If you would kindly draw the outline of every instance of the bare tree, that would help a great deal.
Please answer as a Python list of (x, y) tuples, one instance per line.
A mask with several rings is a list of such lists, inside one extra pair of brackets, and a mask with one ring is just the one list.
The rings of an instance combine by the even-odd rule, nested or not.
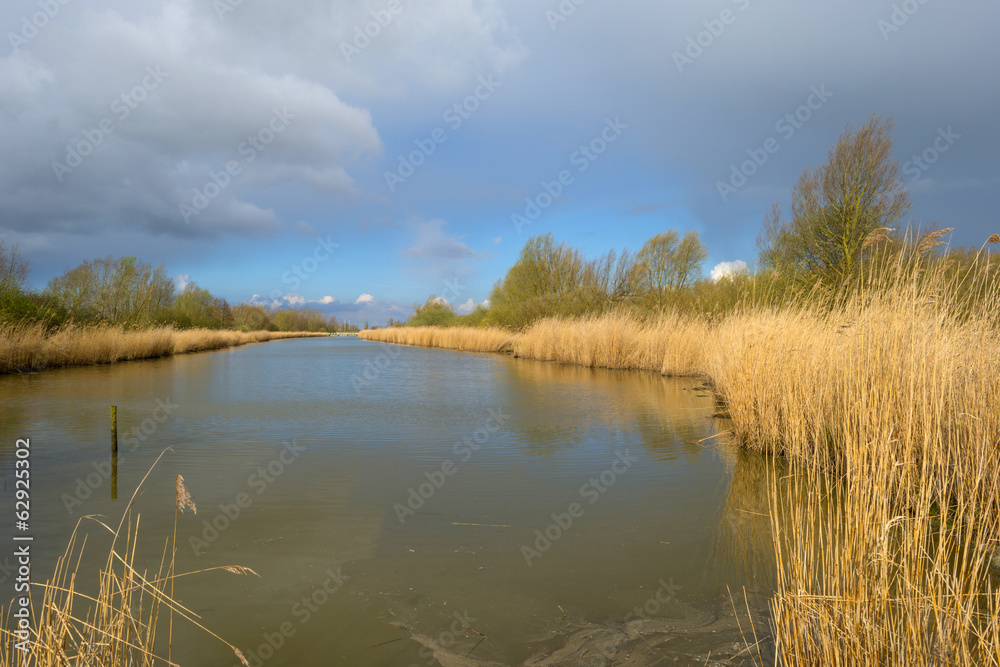
[(701, 273), (704, 262), (707, 258), (708, 254), (696, 230), (688, 230), (684, 235), (676, 251), (673, 289), (680, 289), (690, 286)]
[(174, 286), (162, 265), (154, 269), (148, 264), (139, 261), (134, 257), (115, 258), (109, 257), (86, 262), (49, 282), (46, 292), (69, 311), (71, 315), (80, 319), (97, 319), (118, 324), (135, 325), (147, 324), (165, 312), (173, 304)]
[(681, 239), (677, 231), (670, 230), (650, 238), (642, 247), (636, 257), (637, 272), (639, 277), (640, 289), (654, 304), (661, 306), (665, 303), (668, 293), (689, 286), (700, 272), (708, 253), (695, 230), (688, 230)]
[(899, 164), (892, 157), (892, 120), (874, 116), (855, 132), (849, 124), (829, 153), (826, 163), (813, 171), (805, 170), (792, 191), (791, 220), (780, 223), (780, 209), (774, 208), (765, 220), (763, 233), (759, 239), (761, 265), (775, 270), (823, 277), (838, 283), (854, 274), (868, 252), (865, 242), (875, 230), (890, 228), (909, 211), (909, 194), (902, 183)]
[(11, 296), (23, 292), (27, 282), (30, 269), (29, 262), (21, 256), (19, 249), (16, 245), (8, 246), (0, 239), (0, 298)]
[(675, 263), (679, 236), (677, 232), (672, 230), (658, 234), (647, 240), (638, 253), (636, 258), (641, 278), (641, 289), (656, 305), (661, 305), (668, 289), (672, 287), (676, 279), (676, 268)]

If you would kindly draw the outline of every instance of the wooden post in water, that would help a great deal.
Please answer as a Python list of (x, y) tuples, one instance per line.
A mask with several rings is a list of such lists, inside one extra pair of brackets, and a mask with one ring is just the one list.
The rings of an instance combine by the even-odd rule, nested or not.
[(117, 500), (118, 492), (118, 453), (116, 451), (111, 454), (111, 483), (110, 494), (111, 500)]
[(117, 411), (117, 406), (110, 406), (111, 422), (112, 451), (116, 455), (118, 451), (118, 434)]

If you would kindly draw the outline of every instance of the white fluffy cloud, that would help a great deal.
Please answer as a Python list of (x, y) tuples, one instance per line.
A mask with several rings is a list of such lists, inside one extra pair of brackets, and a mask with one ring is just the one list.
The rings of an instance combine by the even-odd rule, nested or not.
[(741, 260), (737, 260), (730, 262), (722, 262), (716, 265), (711, 271), (711, 280), (717, 281), (725, 277), (747, 270), (748, 266), (747, 263)]
[(469, 298), (466, 302), (458, 306), (455, 310), (460, 314), (467, 314), (472, 312), (475, 308), (475, 303), (473, 299)]
[(370, 294), (364, 293), (366, 294), (362, 294), (356, 299), (355, 304), (368, 304), (375, 303), (375, 298)]

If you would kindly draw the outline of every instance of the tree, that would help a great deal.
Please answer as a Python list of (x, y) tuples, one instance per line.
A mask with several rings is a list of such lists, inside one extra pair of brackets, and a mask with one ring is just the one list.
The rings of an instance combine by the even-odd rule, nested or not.
[(201, 288), (195, 283), (191, 282), (185, 286), (184, 291), (176, 297), (173, 310), (174, 320), (179, 327), (186, 328), (192, 327), (216, 329), (221, 328), (221, 323), (213, 310), (213, 298), (209, 290)]
[(233, 307), (232, 311), (234, 328), (243, 331), (257, 331), (266, 330), (270, 323), (270, 319), (266, 310), (263, 306), (244, 303)]
[(595, 260), (586, 260), (581, 253), (565, 244), (556, 245), (551, 233), (530, 238), (523, 248), (517, 261), (502, 280), (495, 285), (490, 296), (490, 321), (495, 324), (522, 327), (541, 317), (552, 315), (578, 315), (590, 312), (598, 312), (608, 303), (610, 282), (618, 269), (628, 274), (631, 261), (627, 253), (617, 260), (613, 252)]
[(46, 294), (69, 311), (74, 318), (86, 320), (99, 320), (117, 324), (144, 325), (158, 319), (171, 307), (174, 294), (174, 286), (163, 265), (155, 268), (132, 257), (108, 258), (88, 261), (50, 281), (46, 289)]
[(678, 290), (691, 285), (701, 272), (702, 265), (707, 257), (707, 252), (695, 230), (688, 230), (680, 241), (678, 232), (672, 229), (648, 239), (636, 256), (636, 263), (639, 280), (639, 289), (657, 306), (663, 306), (669, 292)]
[(909, 193), (902, 184), (899, 163), (892, 158), (892, 120), (873, 117), (855, 132), (849, 124), (829, 153), (827, 163), (813, 171), (804, 170), (792, 192), (791, 219), (782, 223), (780, 208), (774, 207), (765, 220), (762, 233), (758, 240), (761, 267), (779, 272), (823, 278), (838, 284), (855, 274), (872, 247), (867, 241), (872, 234), (888, 229), (907, 213), (910, 207)]
[(666, 291), (671, 287), (674, 281), (674, 268), (678, 242), (678, 234), (674, 229), (654, 236), (646, 241), (636, 256), (636, 261), (639, 267), (640, 281), (640, 289), (656, 303), (661, 305)]
[(21, 256), (19, 249), (16, 245), (8, 247), (4, 241), (0, 239), (0, 298), (8, 298), (23, 293), (26, 286), (30, 270), (28, 261)]
[(690, 230), (685, 233), (678, 247), (675, 262), (675, 272), (673, 288), (677, 290), (691, 286), (701, 275), (704, 263), (708, 256), (707, 250), (702, 243), (696, 230)]
[[(414, 304), (414, 312), (407, 321), (407, 326), (444, 326), (457, 317), (452, 307), (445, 299), (431, 295), (424, 304)], [(366, 320), (364, 329), (369, 328)]]

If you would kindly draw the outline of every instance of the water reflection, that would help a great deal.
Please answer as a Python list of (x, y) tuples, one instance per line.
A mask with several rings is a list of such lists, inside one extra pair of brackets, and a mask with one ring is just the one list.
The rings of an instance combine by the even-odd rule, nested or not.
[[(154, 567), (173, 528), (173, 478), (182, 473), (199, 509), (198, 516), (184, 515), (179, 526), (178, 571), (237, 564), (253, 567), (263, 578), (214, 577), (179, 581), (178, 595), (211, 629), (240, 646), (272, 653), (266, 665), (333, 664), (397, 665), (432, 664), (435, 650), (460, 655), (476, 647), (474, 657), (514, 666), (543, 650), (556, 650), (593, 623), (621, 631), (634, 609), (646, 607), (665, 583), (676, 587), (649, 620), (721, 619), (729, 602), (718, 598), (725, 584), (764, 591), (768, 536), (760, 460), (719, 443), (714, 401), (695, 380), (566, 366), (506, 357), (404, 348), (363, 388), (352, 382), (385, 347), (352, 338), (290, 341), (111, 367), (58, 370), (33, 376), (0, 378), (3, 437), (0, 456), (9, 479), (11, 438), (29, 436), (38, 441), (37, 572), (47, 572), (79, 515), (117, 516), (137, 485), (157, 455), (170, 448), (135, 505), (151, 543), (138, 554)], [(232, 664), (232, 655), (195, 630), (175, 627), (175, 659), (186, 664)], [(121, 460), (110, 462), (110, 475), (68, 512), (64, 498), (108, 459), (107, 405), (119, 405)], [(537, 559), (527, 562), (522, 551), (575, 504), (581, 509)], [(593, 501), (580, 491), (610, 468), (622, 451), (636, 461)], [(501, 427), (476, 440), (496, 412), (509, 415)], [(419, 508), (399, 516), (416, 490)], [(341, 578), (334, 593), (327, 589), (333, 572)], [(478, 447), (455, 450), (467, 440)]]
[(599, 431), (612, 439), (637, 432), (642, 435), (641, 443), (656, 460), (674, 463), (695, 463), (703, 452), (698, 441), (717, 433), (711, 418), (714, 400), (704, 391), (700, 380), (668, 378), (652, 373), (595, 369), (528, 360), (517, 360), (501, 378), (505, 383), (508, 396), (515, 401), (515, 412), (524, 417), (520, 422), (527, 425), (520, 430), (525, 447), (533, 453), (549, 453), (578, 446), (581, 440)]

